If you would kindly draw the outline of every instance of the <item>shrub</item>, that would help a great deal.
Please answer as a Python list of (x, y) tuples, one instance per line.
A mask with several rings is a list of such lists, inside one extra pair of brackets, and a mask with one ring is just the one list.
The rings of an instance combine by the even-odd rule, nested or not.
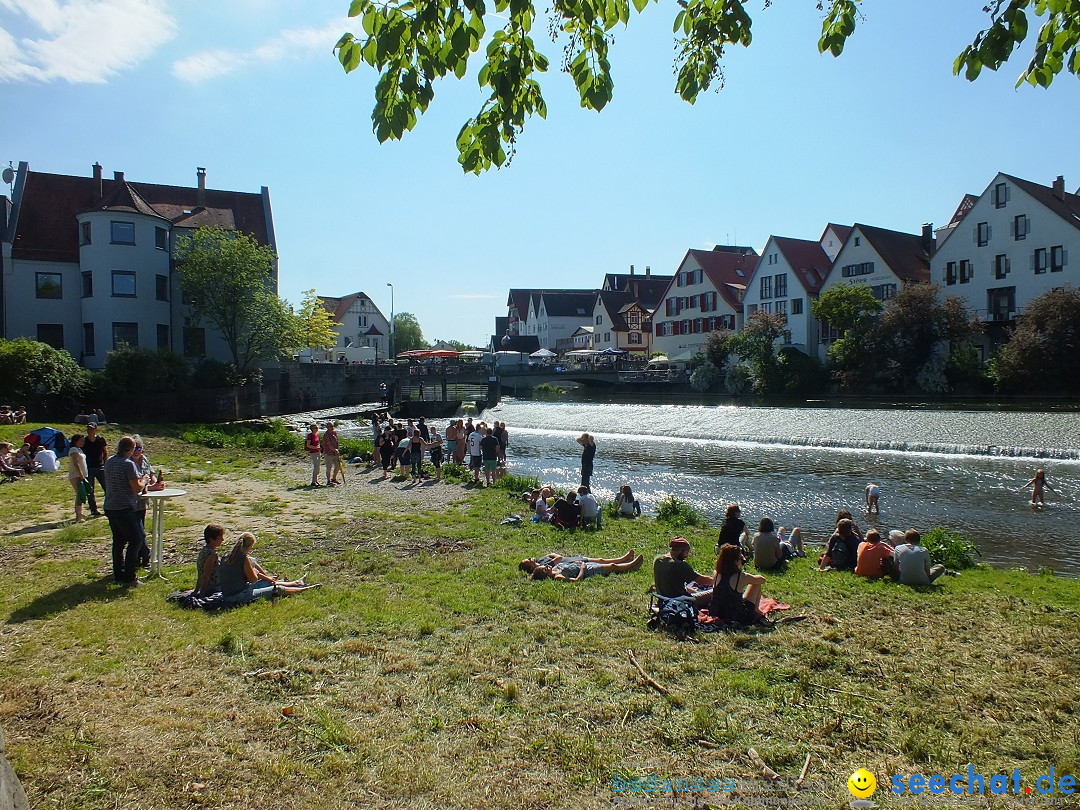
[(675, 527), (685, 526), (690, 527), (703, 527), (708, 525), (704, 516), (697, 510), (670, 494), (658, 504), (656, 516), (657, 521), (663, 522)]
[(180, 436), (184, 441), (209, 447), (220, 448), (230, 447), (254, 450), (266, 450), (286, 453), (303, 451), (304, 442), (303, 437), (287, 428), (281, 420), (274, 420), (267, 424), (233, 424), (210, 426), (200, 426), (183, 431)]
[(339, 442), (339, 448), (342, 459), (346, 460), (359, 457), (367, 461), (373, 458), (374, 447), (372, 441), (365, 439), (341, 438)]
[(511, 474), (507, 474), (497, 479), (495, 486), (499, 488), (508, 490), (519, 493), (529, 490), (539, 489), (541, 485), (540, 480), (534, 476), (523, 476)]
[(567, 393), (565, 388), (558, 385), (547, 383), (542, 383), (532, 388), (532, 393), (535, 398), (546, 399), (560, 399)]
[(471, 475), (467, 467), (462, 464), (454, 463), (443, 464), (442, 471), (442, 476), (443, 480), (449, 483), (463, 483), (467, 482), (471, 479)]
[(185, 359), (173, 351), (131, 347), (126, 345), (109, 352), (99, 383), (99, 392), (111, 398), (119, 398), (135, 391), (155, 393), (168, 392), (181, 392), (187, 388), (190, 370)]
[(25, 338), (10, 341), (0, 339), (0, 380), (3, 380), (5, 401), (16, 407), (24, 405), (31, 411), (32, 415), (43, 407), (60, 404), (53, 402), (57, 397), (65, 401), (62, 406), (73, 409), (88, 387), (89, 373), (79, 367), (74, 358), (65, 351), (55, 349), (47, 344)]
[(957, 532), (949, 532), (939, 527), (931, 530), (922, 536), (921, 543), (928, 551), (933, 563), (943, 565), (949, 569), (960, 569), (973, 567), (976, 563), (976, 557), (980, 556), (980, 552), (973, 542), (964, 534)]

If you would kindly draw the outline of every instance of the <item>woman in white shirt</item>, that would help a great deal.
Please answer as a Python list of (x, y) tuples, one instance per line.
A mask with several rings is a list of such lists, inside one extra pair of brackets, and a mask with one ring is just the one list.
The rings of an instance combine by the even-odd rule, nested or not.
[(85, 455), (81, 449), (85, 438), (82, 434), (76, 434), (71, 438), (68, 456), (69, 460), (68, 480), (75, 491), (75, 512), (76, 522), (81, 522), (83, 518), (83, 505), (87, 500), (88, 471)]

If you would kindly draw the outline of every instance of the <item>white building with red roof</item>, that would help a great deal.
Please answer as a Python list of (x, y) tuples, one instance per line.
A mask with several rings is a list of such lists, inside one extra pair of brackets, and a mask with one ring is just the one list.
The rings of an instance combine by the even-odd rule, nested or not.
[(389, 339), (390, 323), (370, 297), (360, 291), (341, 297), (318, 296), (324, 307), (334, 319), (337, 338), (334, 349), (325, 353), (324, 359), (332, 362), (340, 356), (344, 349), (370, 347), (375, 349), (376, 360), (384, 360), (389, 358)]
[[(770, 236), (755, 270), (748, 280), (742, 300), (745, 318), (759, 310), (785, 314), (789, 333), (785, 343), (807, 354), (817, 353), (818, 328), (811, 312), (811, 301), (816, 298), (824, 279), (828, 276), (832, 263), (820, 241)], [(838, 226), (829, 225), (821, 240), (830, 237), (830, 229)]]
[[(174, 267), (174, 252), (178, 238), (207, 225), (243, 232), (261, 244), (276, 248), (268, 188), (252, 193), (207, 189), (205, 168), (198, 168), (195, 187), (182, 187), (127, 181), (122, 171), (105, 180), (101, 166), (95, 163), (90, 176), (68, 176), (31, 171), (25, 161), (17, 169), (12, 200), (0, 197), (0, 335), (6, 338), (29, 337), (66, 350), (87, 368), (103, 368), (108, 352), (120, 345), (173, 350), (192, 358), (211, 357), (226, 361), (231, 359), (224, 340), (207, 324), (191, 324)], [(277, 287), (276, 262), (272, 286)]]
[(653, 352), (661, 352), (671, 359), (688, 358), (703, 351), (708, 333), (724, 330), (733, 332), (742, 326), (742, 297), (748, 280), (760, 259), (752, 247), (716, 246), (712, 251), (689, 249), (663, 294), (653, 315)]

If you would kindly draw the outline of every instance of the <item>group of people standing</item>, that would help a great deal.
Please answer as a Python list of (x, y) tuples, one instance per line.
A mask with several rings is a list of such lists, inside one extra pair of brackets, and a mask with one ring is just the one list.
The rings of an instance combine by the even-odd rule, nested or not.
[(376, 463), (381, 465), (384, 479), (396, 468), (404, 475), (408, 467), (412, 483), (418, 483), (424, 478), (423, 463), (426, 453), (435, 469), (435, 480), (441, 480), (443, 462), (468, 465), (474, 483), (479, 484), (482, 472), (486, 486), (493, 485), (501, 470), (505, 470), (509, 436), (505, 422), (474, 422), (473, 418), (451, 420), (445, 429), (445, 441), (437, 427), (428, 425), (425, 418), (403, 422), (388, 419), (384, 426), (379, 415), (375, 414), (372, 420)]
[(311, 465), (311, 487), (320, 487), (319, 474), (325, 463), (325, 478), (327, 487), (337, 486), (339, 475), (341, 484), (345, 484), (345, 473), (340, 451), (340, 441), (333, 421), (326, 421), (324, 434), (320, 435), (317, 422), (309, 423), (309, 431), (305, 438), (305, 450), (308, 454)]

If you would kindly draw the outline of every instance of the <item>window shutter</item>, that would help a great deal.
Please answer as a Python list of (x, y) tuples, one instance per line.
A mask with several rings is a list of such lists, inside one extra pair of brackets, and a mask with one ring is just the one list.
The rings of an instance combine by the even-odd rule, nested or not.
[(992, 227), (991, 225), (987, 225), (987, 241), (989, 242), (992, 238)]
[(1035, 268), (1035, 255), (1033, 251), (1029, 257), (1029, 270), (1033, 272)]
[(1009, 225), (1010, 229), (1010, 237), (1015, 239), (1016, 233), (1015, 220), (1011, 220)]
[(1024, 217), (1024, 231), (1025, 235), (1029, 235), (1031, 231), (1030, 220), (1026, 214)]

